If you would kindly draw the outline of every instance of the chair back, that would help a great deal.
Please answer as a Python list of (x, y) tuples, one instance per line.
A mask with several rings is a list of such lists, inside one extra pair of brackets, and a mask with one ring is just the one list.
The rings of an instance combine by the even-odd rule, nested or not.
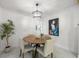
[(46, 42), (44, 48), (44, 52), (45, 56), (46, 56), (53, 52), (53, 40), (51, 38), (50, 40), (46, 40)]
[(43, 35), (42, 38), (46, 40), (50, 39), (52, 38), (48, 35)]

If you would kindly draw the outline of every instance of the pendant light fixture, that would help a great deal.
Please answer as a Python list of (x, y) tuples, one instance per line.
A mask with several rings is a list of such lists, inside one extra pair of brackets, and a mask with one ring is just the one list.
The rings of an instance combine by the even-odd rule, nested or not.
[(36, 10), (32, 12), (33, 16), (33, 18), (41, 18), (42, 14), (42, 12), (38, 10), (39, 6), (39, 3), (36, 3), (35, 6), (36, 6)]

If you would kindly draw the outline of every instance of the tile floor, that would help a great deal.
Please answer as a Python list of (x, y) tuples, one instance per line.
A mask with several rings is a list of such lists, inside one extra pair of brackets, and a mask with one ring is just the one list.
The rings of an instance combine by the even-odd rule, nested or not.
[[(64, 50), (57, 47), (55, 47), (54, 50), (54, 58), (76, 58), (76, 56), (72, 53)], [(12, 47), (10, 51), (8, 53), (2, 52), (0, 52), (0, 58), (22, 58), (20, 57), (19, 56), (19, 48)], [(30, 53), (26, 53), (25, 56), (25, 58), (32, 58), (32, 54)], [(39, 58), (43, 58), (40, 54), (39, 57)], [(50, 56), (49, 54), (48, 58), (52, 57)]]

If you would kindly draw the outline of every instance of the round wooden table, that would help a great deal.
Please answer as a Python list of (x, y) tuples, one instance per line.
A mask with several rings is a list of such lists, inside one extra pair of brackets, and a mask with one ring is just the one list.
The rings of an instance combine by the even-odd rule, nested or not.
[(38, 37), (34, 35), (30, 35), (28, 36), (27, 36), (23, 38), (24, 42), (30, 43), (31, 44), (35, 44), (35, 56), (33, 57), (36, 57), (37, 50), (37, 46), (38, 48), (39, 44), (43, 44), (47, 41), (46, 40), (41, 38), (42, 37)]
[(23, 39), (25, 43), (26, 42), (36, 44), (40, 44), (45, 43), (46, 40), (39, 37), (26, 37)]

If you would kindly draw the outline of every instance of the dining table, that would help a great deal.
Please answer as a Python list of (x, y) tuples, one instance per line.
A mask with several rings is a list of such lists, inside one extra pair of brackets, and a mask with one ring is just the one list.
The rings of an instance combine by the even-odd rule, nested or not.
[(24, 42), (31, 44), (35, 44), (34, 48), (35, 47), (33, 54), (34, 53), (33, 57), (36, 58), (37, 54), (37, 49), (40, 45), (41, 44), (45, 44), (46, 40), (43, 38), (39, 36), (33, 35), (29, 35), (23, 38)]

